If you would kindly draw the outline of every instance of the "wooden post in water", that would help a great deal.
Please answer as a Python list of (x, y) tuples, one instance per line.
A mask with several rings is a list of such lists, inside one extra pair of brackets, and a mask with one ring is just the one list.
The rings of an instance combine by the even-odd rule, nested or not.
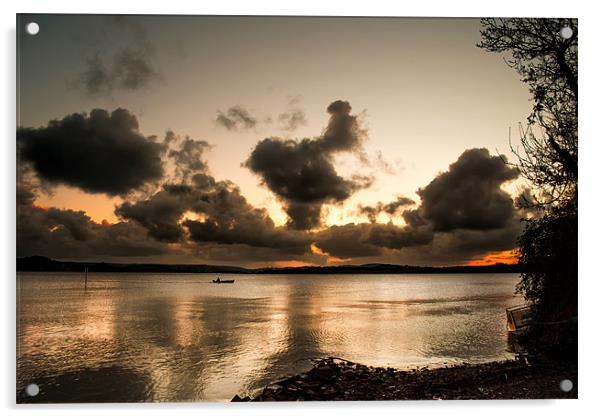
[(85, 267), (85, 290), (87, 290), (88, 273), (88, 267)]

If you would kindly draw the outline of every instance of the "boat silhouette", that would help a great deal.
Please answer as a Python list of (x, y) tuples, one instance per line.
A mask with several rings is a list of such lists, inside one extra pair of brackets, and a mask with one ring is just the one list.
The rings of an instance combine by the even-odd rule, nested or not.
[(212, 279), (212, 283), (234, 283), (235, 280), (222, 280), (218, 277), (217, 279), (213, 280)]

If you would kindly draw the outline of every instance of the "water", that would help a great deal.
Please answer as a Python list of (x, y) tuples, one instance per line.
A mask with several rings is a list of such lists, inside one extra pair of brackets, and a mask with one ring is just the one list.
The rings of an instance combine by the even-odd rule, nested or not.
[[(230, 400), (234, 394), (249, 395), (284, 375), (294, 374), (310, 368), (312, 358), (335, 356), (370, 365), (410, 368), (414, 366), (480, 362), (510, 358), (505, 327), (505, 308), (522, 302), (513, 292), (519, 277), (515, 274), (429, 275), (227, 275), (235, 284), (210, 284), (215, 275), (195, 274), (154, 274), (90, 273), (87, 291), (83, 285), (83, 274), (55, 273), (18, 273), (18, 298), (17, 395), (21, 402), (110, 402)], [(24, 389), (30, 382), (40, 385), (40, 394), (33, 399), (24, 395)]]

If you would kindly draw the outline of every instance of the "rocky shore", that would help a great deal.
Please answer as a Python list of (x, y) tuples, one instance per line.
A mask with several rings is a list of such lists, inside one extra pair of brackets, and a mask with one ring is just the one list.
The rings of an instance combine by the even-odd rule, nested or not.
[[(233, 401), (301, 401), (362, 400), (422, 400), (455, 399), (534, 399), (577, 398), (577, 365), (552, 362), (541, 362), (530, 364), (522, 360), (490, 363), (475, 365), (464, 365), (434, 369), (422, 368), (406, 371), (389, 368), (371, 367), (336, 358), (326, 358), (316, 362), (314, 366), (305, 373), (285, 378), (267, 387), (255, 398), (234, 396)], [(573, 388), (567, 392), (560, 389), (560, 382), (566, 379), (572, 380)]]

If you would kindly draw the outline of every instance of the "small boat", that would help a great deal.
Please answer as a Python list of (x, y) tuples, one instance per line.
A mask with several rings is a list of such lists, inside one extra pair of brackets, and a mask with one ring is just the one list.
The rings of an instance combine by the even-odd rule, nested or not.
[(529, 326), (532, 319), (532, 307), (528, 305), (523, 305), (506, 309), (507, 319), (507, 330), (510, 332), (516, 332), (521, 331)]
[(234, 283), (235, 280), (221, 280), (220, 278), (216, 278), (218, 279), (212, 280), (212, 283)]

